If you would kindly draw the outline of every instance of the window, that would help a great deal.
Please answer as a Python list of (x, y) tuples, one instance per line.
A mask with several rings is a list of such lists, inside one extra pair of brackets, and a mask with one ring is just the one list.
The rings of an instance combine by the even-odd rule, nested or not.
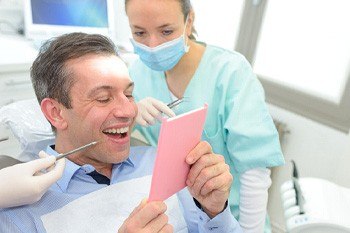
[(238, 31), (243, 7), (244, 0), (215, 0), (217, 1), (209, 0), (191, 0), (195, 13), (195, 19), (194, 24), (198, 34), (197, 40), (202, 41), (208, 44), (215, 45), (231, 50), (235, 47), (235, 43), (238, 35)]
[(254, 70), (263, 84), (268, 102), (300, 114), (345, 132), (349, 132), (350, 122), (350, 29), (349, 25), (350, 19), (350, 0), (310, 0), (306, 1), (300, 0), (247, 0), (245, 3), (235, 49), (244, 54), (251, 63)]
[(281, 85), (286, 85), (312, 95), (333, 102), (335, 105), (340, 103), (349, 72), (350, 50), (350, 0), (331, 0), (327, 1), (311, 0), (306, 1), (302, 0), (270, 0), (267, 4), (255, 56), (254, 69), (257, 74)]

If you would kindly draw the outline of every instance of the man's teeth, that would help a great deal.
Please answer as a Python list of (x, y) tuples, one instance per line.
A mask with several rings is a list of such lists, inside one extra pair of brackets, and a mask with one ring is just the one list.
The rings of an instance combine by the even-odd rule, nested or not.
[(129, 128), (130, 127), (125, 127), (123, 128), (114, 128), (103, 131), (106, 133), (115, 134), (117, 133), (120, 134), (128, 132)]

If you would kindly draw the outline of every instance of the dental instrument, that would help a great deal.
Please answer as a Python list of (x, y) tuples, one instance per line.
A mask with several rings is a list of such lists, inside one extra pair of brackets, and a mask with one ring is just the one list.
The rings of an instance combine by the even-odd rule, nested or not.
[(62, 154), (62, 153), (57, 156), (56, 159), (57, 160), (61, 159), (69, 155), (77, 152), (83, 150), (87, 149), (89, 147), (94, 145), (98, 143), (100, 141), (94, 141), (78, 148), (72, 150), (68, 152)]
[(171, 109), (175, 107), (184, 101), (185, 97), (181, 97), (183, 98), (180, 98), (166, 105)]

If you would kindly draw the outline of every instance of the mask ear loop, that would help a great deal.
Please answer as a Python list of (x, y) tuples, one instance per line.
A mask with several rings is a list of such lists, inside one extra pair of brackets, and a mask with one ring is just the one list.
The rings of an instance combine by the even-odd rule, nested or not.
[(188, 41), (189, 39), (186, 34), (186, 29), (189, 16), (190, 13), (188, 13), (186, 17), (184, 28), (183, 36), (185, 41), (185, 52), (187, 53), (189, 50), (190, 46), (188, 45)]

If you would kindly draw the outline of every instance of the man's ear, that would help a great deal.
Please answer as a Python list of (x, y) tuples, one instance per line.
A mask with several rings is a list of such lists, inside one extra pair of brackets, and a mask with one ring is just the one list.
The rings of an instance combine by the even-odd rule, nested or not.
[(60, 130), (67, 128), (68, 125), (66, 120), (65, 119), (63, 114), (64, 106), (63, 106), (55, 100), (50, 98), (46, 98), (41, 101), (41, 109), (45, 116), (48, 121), (57, 129), (62, 129)]

